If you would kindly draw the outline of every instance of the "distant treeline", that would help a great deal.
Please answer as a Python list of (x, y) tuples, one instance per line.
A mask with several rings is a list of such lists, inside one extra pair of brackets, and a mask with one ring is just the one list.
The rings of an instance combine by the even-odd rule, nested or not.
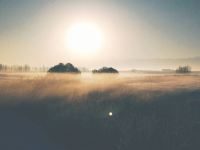
[(49, 68), (44, 66), (40, 67), (32, 67), (28, 65), (8, 65), (0, 64), (0, 72), (46, 72)]
[(179, 73), (190, 73), (191, 72), (191, 68), (188, 64), (187, 66), (179, 66), (177, 70), (176, 68), (176, 72)]

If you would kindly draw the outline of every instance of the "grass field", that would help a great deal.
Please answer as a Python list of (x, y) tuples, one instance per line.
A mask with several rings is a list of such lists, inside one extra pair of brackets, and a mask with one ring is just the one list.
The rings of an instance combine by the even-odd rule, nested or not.
[[(90, 74), (72, 75), (65, 75), (27, 74), (0, 74), (0, 149), (4, 150), (8, 149), (33, 150), (37, 149), (48, 150), (147, 150), (200, 150), (200, 76), (196, 75), (169, 75), (131, 74), (109, 75), (94, 75)], [(112, 111), (112, 116), (108, 115)]]

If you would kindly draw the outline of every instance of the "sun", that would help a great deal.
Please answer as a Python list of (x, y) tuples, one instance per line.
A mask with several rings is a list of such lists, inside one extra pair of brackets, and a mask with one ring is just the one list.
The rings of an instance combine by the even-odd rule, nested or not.
[(70, 27), (68, 30), (66, 38), (66, 46), (75, 53), (82, 54), (92, 54), (96, 52), (101, 48), (103, 38), (101, 30), (97, 27), (97, 25), (90, 23), (79, 23)]

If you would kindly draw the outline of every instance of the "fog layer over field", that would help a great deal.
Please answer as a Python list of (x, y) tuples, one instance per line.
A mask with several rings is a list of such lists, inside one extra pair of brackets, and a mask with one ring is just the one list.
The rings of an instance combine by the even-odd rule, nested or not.
[[(200, 145), (198, 141), (200, 137), (200, 76), (164, 75), (136, 75), (132, 74), (110, 75), (94, 75), (90, 74), (74, 75), (62, 75), (56, 74), (31, 76), (16, 74), (0, 74), (0, 118), (1, 122), (0, 127), (0, 149), (8, 149), (33, 150), (37, 149), (58, 150), (62, 150), (66, 149), (73, 150), (127, 150), (131, 149), (144, 150), (148, 149), (157, 150), (178, 150), (199, 149)], [(113, 116), (109, 116), (109, 112), (112, 112)]]

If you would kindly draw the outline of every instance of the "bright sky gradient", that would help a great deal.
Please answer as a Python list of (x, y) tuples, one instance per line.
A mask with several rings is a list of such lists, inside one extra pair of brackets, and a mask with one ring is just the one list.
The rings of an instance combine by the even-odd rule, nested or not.
[[(62, 62), (71, 62), (79, 66), (93, 67), (97, 67), (109, 64), (110, 65), (128, 67), (132, 66), (131, 61), (135, 59), (164, 58), (183, 58), (200, 56), (200, 0), (109, 0), (60, 0), (0, 0), (0, 63), (9, 64), (27, 64), (39, 66), (44, 65), (48, 66)], [(97, 53), (89, 55), (82, 55), (71, 53), (70, 49), (66, 48), (65, 41), (67, 29), (74, 25), (82, 22), (88, 22), (95, 23), (101, 30), (104, 37), (104, 42), (100, 49)]]

